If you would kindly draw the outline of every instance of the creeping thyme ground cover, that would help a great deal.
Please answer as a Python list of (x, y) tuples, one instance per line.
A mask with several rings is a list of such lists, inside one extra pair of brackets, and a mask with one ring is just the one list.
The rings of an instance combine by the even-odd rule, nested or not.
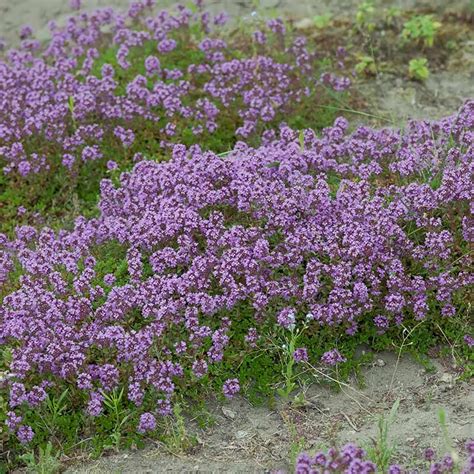
[[(14, 453), (53, 441), (64, 451), (73, 450), (80, 439), (91, 439), (97, 453), (112, 442), (117, 449), (158, 433), (160, 425), (185, 398), (201, 399), (212, 391), (231, 399), (237, 392), (270, 394), (281, 381), (279, 358), (266, 342), (294, 336), (290, 364), (320, 363), (327, 368), (349, 366), (357, 343), (386, 348), (412, 328), (421, 352), (438, 342), (440, 332), (465, 338), (459, 351), (466, 361), (473, 355), (468, 313), (474, 278), (472, 267), (474, 177), (474, 101), (467, 101), (455, 114), (438, 121), (412, 121), (403, 129), (373, 129), (363, 125), (350, 133), (348, 121), (341, 116), (326, 128), (310, 113), (331, 87), (339, 91), (349, 86), (348, 80), (322, 71), (321, 59), (307, 48), (305, 39), (287, 35), (283, 21), (272, 20), (243, 45), (218, 30), (225, 18), (179, 6), (176, 13), (152, 13), (150, 2), (134, 2), (125, 16), (109, 9), (70, 18), (65, 29), (51, 25), (52, 39), (45, 47), (31, 39), (27, 27), (20, 50), (9, 50), (0, 64), (0, 156), (4, 171), (0, 268), (1, 420), (8, 426), (3, 439)], [(49, 227), (11, 216), (19, 195), (31, 209), (44, 193), (64, 192), (70, 199), (88, 187), (98, 212), (79, 202), (74, 225)], [(282, 394), (292, 391), (291, 375)], [(63, 202), (58, 216), (67, 213)]]
[[(253, 33), (232, 35), (226, 27), (227, 17), (223, 14), (213, 16), (193, 5), (189, 8), (179, 6), (173, 11), (153, 11), (154, 1), (133, 2), (126, 14), (107, 8), (72, 16), (62, 28), (50, 22), (52, 39), (45, 45), (34, 39), (30, 27), (22, 28), (20, 48), (6, 51), (0, 63), (0, 158), (3, 164), (1, 201), (10, 215), (14, 216), (17, 207), (26, 205), (40, 212), (61, 213), (61, 208), (71, 208), (71, 200), (95, 206), (99, 180), (111, 167), (129, 165), (136, 154), (162, 159), (167, 156), (172, 143), (199, 144), (216, 152), (227, 152), (239, 137), (254, 144), (266, 129), (270, 129), (288, 117), (312, 127), (322, 121), (323, 127), (333, 112), (314, 115), (308, 105), (323, 104), (329, 93), (340, 93), (349, 87), (350, 79), (330, 71), (344, 68), (344, 49), (340, 49), (332, 60), (319, 54), (306, 38), (287, 32), (285, 23), (278, 19), (270, 20)], [(5, 222), (2, 230), (11, 230)]]
[[(75, 410), (84, 410), (92, 423), (103, 413), (106, 394), (123, 389), (139, 431), (155, 428), (155, 417), (171, 414), (174, 396), (209, 376), (209, 371), (243, 348), (252, 328), (262, 334), (276, 325), (289, 330), (303, 320), (311, 326), (310, 351), (332, 350), (335, 339), (357, 337), (359, 331), (385, 333), (427, 318), (428, 324), (461, 317), (474, 276), (469, 270), (469, 245), (472, 241), (473, 164), (472, 153), (473, 102), (469, 102), (455, 115), (436, 123), (414, 122), (404, 131), (360, 129), (346, 136), (347, 121), (340, 119), (319, 138), (309, 129), (301, 135), (284, 126), (279, 137), (255, 149), (242, 142), (225, 158), (195, 146), (175, 145), (169, 162), (142, 161), (116, 179), (101, 181), (100, 216), (91, 220), (79, 217), (72, 231), (19, 227), (13, 240), (2, 237), (3, 283), (10, 283), (0, 312), (2, 343), (11, 348), (7, 381), (9, 413), (7, 422), (22, 442), (29, 442), (35, 434), (26, 428), (37, 407), (52, 393), (58, 396), (68, 389)], [(239, 390), (238, 380), (227, 381), (223, 392), (229, 397)], [(248, 324), (249, 334), (240, 333), (232, 326)]]

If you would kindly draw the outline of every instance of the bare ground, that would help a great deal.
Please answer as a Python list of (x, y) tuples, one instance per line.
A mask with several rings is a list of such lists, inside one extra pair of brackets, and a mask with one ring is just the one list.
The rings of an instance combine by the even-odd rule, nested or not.
[(396, 447), (395, 461), (414, 466), (425, 448), (431, 445), (441, 453), (446, 449), (438, 416), (440, 408), (445, 409), (449, 434), (455, 446), (461, 446), (474, 431), (474, 393), (470, 384), (457, 380), (454, 372), (436, 360), (432, 360), (433, 370), (429, 372), (406, 355), (397, 362), (395, 353), (376, 354), (375, 362), (363, 372), (365, 388), (361, 389), (355, 379), (338, 392), (316, 382), (306, 390), (304, 407), (292, 408), (282, 403), (274, 409), (253, 406), (241, 397), (222, 406), (212, 403), (209, 408), (214, 423), (201, 430), (192, 420), (187, 425), (190, 434), (194, 434), (199, 441), (190, 454), (179, 453), (171, 454), (165, 446), (151, 443), (145, 450), (118, 454), (72, 466), (66, 472), (72, 474), (191, 472), (263, 473), (275, 470), (292, 471), (289, 462), (298, 445), (311, 452), (350, 441), (358, 442), (363, 446), (369, 446), (372, 438), (377, 438), (377, 423), (381, 416), (387, 416), (395, 401), (400, 400), (399, 410), (390, 430), (389, 439)]

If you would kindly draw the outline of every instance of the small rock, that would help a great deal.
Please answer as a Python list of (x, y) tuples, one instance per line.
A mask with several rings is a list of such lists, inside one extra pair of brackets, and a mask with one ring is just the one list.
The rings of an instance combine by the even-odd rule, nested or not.
[(308, 18), (304, 18), (294, 23), (294, 25), (295, 29), (300, 30), (306, 30), (312, 28), (314, 25), (313, 21), (310, 19)]
[(241, 431), (237, 431), (235, 434), (236, 439), (243, 439), (247, 437), (248, 437), (248, 432), (243, 430), (239, 430)]
[(376, 365), (379, 367), (383, 367), (387, 364), (386, 363), (383, 359), (377, 359), (376, 361)]
[(406, 442), (409, 442), (410, 443), (415, 441), (415, 438), (413, 437), (408, 437), (407, 439), (406, 437)]
[(225, 416), (231, 419), (235, 419), (236, 415), (237, 414), (233, 411), (225, 407), (222, 407), (222, 411)]
[(440, 378), (441, 383), (452, 384), (454, 380), (454, 376), (451, 374), (447, 373), (443, 373), (441, 377)]

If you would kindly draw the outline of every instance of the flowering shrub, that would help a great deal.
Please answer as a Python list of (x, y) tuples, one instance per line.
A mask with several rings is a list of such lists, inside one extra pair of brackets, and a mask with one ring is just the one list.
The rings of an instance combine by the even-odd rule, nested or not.
[[(32, 408), (40, 406), (51, 393), (60, 394), (67, 387), (78, 411), (82, 407), (90, 418), (101, 417), (107, 395), (123, 388), (128, 401), (134, 404), (140, 433), (153, 429), (155, 417), (170, 414), (174, 394), (191, 386), (229, 356), (236, 341), (232, 328), (239, 320), (239, 307), (244, 304), (251, 308), (245, 340), (256, 345), (259, 333), (278, 325), (288, 329), (303, 319), (311, 326), (314, 345), (324, 349), (318, 335), (326, 327), (343, 338), (374, 327), (380, 334), (423, 319), (436, 321), (459, 316), (463, 292), (474, 282), (473, 274), (468, 271), (469, 249), (474, 239), (472, 204), (474, 102), (467, 102), (456, 115), (435, 123), (415, 122), (403, 131), (360, 128), (348, 136), (345, 120), (339, 119), (318, 138), (311, 129), (299, 134), (283, 126), (278, 139), (266, 133), (264, 146), (252, 148), (240, 141), (225, 159), (194, 146), (175, 145), (170, 162), (141, 161), (130, 173), (121, 173), (120, 181), (102, 180), (99, 218), (77, 218), (74, 229), (55, 232), (48, 228), (18, 227), (13, 241), (0, 235), (1, 279), (4, 297), (0, 311), (0, 343), (11, 348), (4, 385), (9, 394), (10, 428), (23, 443), (32, 438), (27, 419), (18, 420)], [(335, 349), (319, 355), (329, 365), (344, 361), (344, 356)], [(222, 390), (229, 398), (241, 389), (237, 379), (227, 380)], [(301, 361), (308, 357), (301, 350), (294, 356)]]
[[(326, 452), (320, 452), (313, 456), (303, 453), (298, 456), (295, 469), (295, 474), (317, 474), (324, 473), (367, 474), (380, 472), (377, 467), (372, 461), (368, 460), (365, 451), (353, 444), (347, 444), (340, 450), (332, 448)], [(466, 443), (466, 448), (468, 455), (464, 468), (460, 471), (456, 469), (456, 463), (451, 455), (446, 455), (439, 461), (435, 461), (435, 453), (433, 449), (429, 448), (426, 450), (425, 459), (429, 465), (423, 472), (428, 472), (431, 474), (438, 474), (458, 472), (465, 474), (474, 472), (474, 441), (471, 440)], [(414, 474), (420, 471), (401, 467), (397, 464), (392, 464), (388, 469), (387, 474)]]

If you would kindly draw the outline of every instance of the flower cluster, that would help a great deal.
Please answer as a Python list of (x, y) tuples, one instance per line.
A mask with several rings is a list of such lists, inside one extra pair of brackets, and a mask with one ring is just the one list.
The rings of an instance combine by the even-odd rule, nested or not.
[[(466, 269), (474, 234), (473, 139), (474, 105), (468, 101), (457, 114), (435, 123), (414, 122), (404, 131), (361, 128), (348, 135), (346, 121), (339, 119), (319, 137), (312, 130), (305, 130), (302, 141), (296, 132), (283, 125), (279, 138), (267, 137), (267, 143), (255, 149), (240, 141), (225, 158), (195, 146), (175, 145), (170, 162), (140, 161), (131, 172), (122, 173), (118, 185), (109, 180), (101, 181), (100, 216), (92, 219), (78, 218), (73, 229), (57, 231), (20, 226), (13, 241), (0, 234), (0, 258), (6, 262), (1, 277), (4, 285), (14, 273), (20, 278), (5, 294), (0, 310), (0, 343), (12, 347), (9, 387), (9, 408), (20, 416), (24, 407), (39, 405), (51, 387), (74, 383), (87, 399), (86, 412), (92, 417), (101, 415), (105, 393), (124, 386), (129, 400), (139, 406), (150, 396), (154, 404), (140, 422), (140, 431), (151, 429), (153, 417), (169, 413), (176, 386), (184, 387), (207, 374), (209, 366), (221, 363), (233, 345), (232, 312), (239, 304), (249, 304), (255, 317), (246, 340), (254, 344), (266, 326), (278, 324), (289, 330), (301, 319), (306, 319), (317, 339), (319, 327), (332, 327), (349, 336), (368, 326), (390, 330), (403, 322), (456, 316), (456, 296), (474, 283), (474, 275)], [(233, 396), (239, 389), (238, 381), (230, 379), (223, 388), (225, 396)], [(341, 354), (332, 351), (322, 357), (329, 365), (344, 360)], [(294, 357), (303, 361), (306, 355), (300, 350)], [(31, 434), (22, 428), (21, 439), (27, 439)]]
[[(311, 456), (305, 453), (301, 453), (297, 458), (295, 470), (295, 474), (317, 474), (328, 473), (351, 474), (368, 474), (381, 472), (373, 462), (367, 459), (367, 455), (365, 451), (353, 444), (347, 444), (341, 449), (330, 448), (327, 452), (318, 452), (315, 456)], [(432, 474), (446, 474), (456, 472), (460, 472), (463, 474), (473, 473), (474, 469), (474, 441), (471, 440), (466, 443), (466, 449), (469, 454), (464, 467), (461, 471), (457, 470), (456, 465), (451, 455), (446, 455), (439, 461), (435, 461), (436, 455), (433, 449), (428, 448), (429, 456), (425, 456), (425, 460), (429, 463), (425, 472)], [(404, 468), (397, 464), (393, 464), (388, 467), (387, 474), (407, 474), (419, 472)]]
[(321, 358), (321, 362), (326, 365), (330, 366), (334, 366), (338, 364), (339, 363), (345, 362), (346, 360), (340, 353), (337, 349), (333, 349), (324, 353)]
[(240, 387), (238, 379), (229, 379), (224, 383), (223, 388), (223, 393), (226, 398), (230, 399), (234, 397), (240, 390)]
[[(269, 38), (265, 45), (259, 45), (258, 54), (249, 54), (252, 44), (228, 43), (216, 37), (223, 28), (224, 17), (178, 6), (175, 13), (164, 11), (154, 12), (154, 0), (133, 2), (125, 15), (106, 7), (91, 13), (83, 12), (69, 18), (65, 27), (51, 26), (51, 39), (44, 47), (28, 38), (33, 33), (29, 27), (22, 30), (22, 42), (20, 48), (8, 50), (0, 61), (0, 158), (4, 172), (23, 177), (43, 171), (54, 172), (60, 165), (77, 172), (82, 163), (101, 160), (112, 153), (119, 157), (131, 158), (134, 144), (140, 144), (140, 152), (164, 152), (174, 142), (203, 142), (218, 129), (224, 129), (232, 142), (236, 136), (249, 137), (272, 121), (280, 119), (299, 103), (313, 93), (326, 77), (318, 79), (320, 59), (308, 49), (305, 39), (272, 32), (273, 20), (266, 28)], [(337, 90), (348, 87), (347, 80), (339, 79), (334, 86)], [(282, 54), (275, 55), (275, 41), (283, 48)], [(80, 1), (70, 3), (74, 9), (80, 9)]]

